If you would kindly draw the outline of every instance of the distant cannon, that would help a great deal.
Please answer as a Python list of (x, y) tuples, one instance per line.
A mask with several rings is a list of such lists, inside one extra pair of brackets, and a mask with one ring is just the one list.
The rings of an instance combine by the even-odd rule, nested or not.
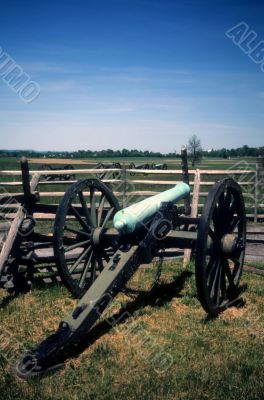
[[(164, 163), (160, 164), (152, 163), (151, 165), (147, 163), (142, 163), (136, 164), (133, 162), (129, 164), (129, 169), (134, 170), (167, 170), (167, 164)], [(130, 172), (130, 176), (131, 174), (132, 176), (136, 174), (136, 172)], [(145, 175), (149, 174), (146, 171)]]
[[(147, 163), (141, 163), (135, 164), (134, 162), (130, 163), (129, 168), (129, 169), (134, 170), (148, 170), (150, 169), (150, 165)], [(130, 175), (133, 176), (137, 173), (135, 172), (130, 172)], [(144, 175), (147, 175), (147, 173), (144, 173)]]
[[(64, 181), (71, 180), (69, 179), (75, 180), (75, 175), (73, 174), (57, 174), (59, 175), (51, 174), (52, 175), (44, 174), (46, 175), (42, 175), (41, 180), (46, 181)], [(69, 165), (59, 166), (53, 166), (49, 164), (43, 164), (37, 169), (40, 171), (56, 171), (66, 170), (64, 171), (70, 170), (74, 170), (74, 169), (73, 165), (67, 164)]]
[[(100, 162), (96, 165), (95, 169), (119, 169), (120, 171), (113, 171), (112, 173), (112, 177), (115, 179), (120, 179), (121, 175), (121, 164), (119, 162), (107, 163), (104, 162)], [(96, 177), (99, 179), (104, 179), (107, 173), (108, 172), (98, 172), (97, 174), (96, 172)]]
[(162, 163), (158, 164), (154, 163), (152, 165), (152, 169), (155, 170), (167, 170), (167, 165), (166, 163)]

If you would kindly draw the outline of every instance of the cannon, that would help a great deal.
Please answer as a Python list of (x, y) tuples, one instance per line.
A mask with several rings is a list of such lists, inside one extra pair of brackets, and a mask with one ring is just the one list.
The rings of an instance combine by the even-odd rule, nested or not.
[[(113, 171), (112, 175), (114, 179), (120, 179), (121, 175), (121, 165), (119, 162), (108, 163), (104, 162), (99, 162), (95, 167), (95, 169), (119, 169), (120, 171)], [(98, 172), (100, 173), (96, 173), (96, 177), (101, 180), (104, 179), (107, 173), (105, 172)]]
[(55, 261), (62, 281), (73, 295), (81, 300), (67, 318), (63, 319), (55, 332), (22, 358), (16, 366), (17, 374), (22, 377), (30, 377), (44, 373), (60, 366), (79, 342), (87, 336), (92, 328), (115, 297), (123, 288), (141, 264), (151, 263), (163, 248), (174, 248), (191, 249), (195, 256), (195, 274), (198, 297), (204, 310), (212, 316), (216, 316), (237, 301), (239, 294), (238, 288), (244, 261), (246, 238), (246, 225), (245, 208), (240, 186), (230, 177), (215, 183), (209, 193), (200, 217), (188, 217), (176, 203), (190, 195), (190, 187), (183, 182), (168, 190), (125, 208), (121, 209), (117, 199), (109, 187), (98, 179), (84, 179), (70, 186), (57, 209), (52, 240)]
[(167, 164), (165, 163), (158, 163), (160, 164), (153, 163), (151, 167), (153, 170), (167, 170)]
[[(51, 181), (62, 180), (66, 181), (71, 179), (75, 180), (75, 175), (73, 174), (69, 174), (65, 173), (67, 174), (60, 174), (56, 175), (52, 174), (48, 175), (49, 174), (43, 175), (41, 179), (45, 181)], [(73, 165), (69, 164), (60, 167), (56, 166), (53, 166), (49, 164), (44, 164), (39, 167), (39, 171), (54, 171), (59, 170), (57, 171), (66, 170), (64, 171), (70, 170), (74, 170), (74, 169)]]
[[(147, 163), (141, 163), (135, 164), (133, 161), (131, 164), (130, 162), (129, 169), (132, 170), (148, 170), (150, 169), (150, 165)], [(130, 175), (133, 176), (137, 173), (134, 172), (130, 172)], [(147, 175), (147, 173), (144, 173), (144, 175)]]

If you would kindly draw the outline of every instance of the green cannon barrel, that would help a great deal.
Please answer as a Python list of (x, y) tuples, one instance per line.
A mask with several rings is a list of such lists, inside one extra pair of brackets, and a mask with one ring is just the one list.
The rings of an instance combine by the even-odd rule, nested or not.
[(159, 211), (162, 203), (166, 202), (170, 202), (175, 203), (180, 200), (186, 197), (190, 192), (190, 186), (182, 182), (174, 187), (161, 193), (148, 198), (141, 201), (121, 210), (116, 213), (113, 220), (114, 228), (116, 229), (121, 233), (132, 233), (136, 231), (139, 227), (145, 224), (153, 217), (155, 213)]

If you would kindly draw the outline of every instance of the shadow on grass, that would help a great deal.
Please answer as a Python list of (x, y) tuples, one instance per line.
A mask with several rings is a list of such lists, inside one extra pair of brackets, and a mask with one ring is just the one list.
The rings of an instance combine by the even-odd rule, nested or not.
[(0, 309), (3, 309), (7, 307), (14, 299), (18, 297), (18, 295), (16, 294), (9, 294), (3, 298), (0, 303)]
[[(187, 280), (194, 274), (186, 269), (175, 279), (169, 283), (156, 285), (150, 292), (145, 292), (141, 291), (136, 298), (130, 301), (123, 307), (119, 311), (99, 322), (84, 336), (80, 335), (79, 340), (77, 335), (73, 345), (70, 344), (63, 349), (63, 354), (58, 352), (58, 356), (53, 358), (52, 365), (47, 368), (48, 358), (45, 363), (47, 369), (43, 368), (37, 377), (38, 379), (55, 372), (58, 367), (62, 368), (66, 360), (72, 358), (76, 358), (88, 348), (92, 345), (101, 337), (119, 325), (129, 321), (133, 321), (133, 317), (138, 310), (144, 310), (144, 308), (148, 306), (154, 307), (162, 307), (168, 303), (174, 298), (178, 298), (183, 297), (181, 293)], [(244, 285), (239, 288), (238, 297), (231, 306), (240, 307), (244, 305), (243, 299), (239, 298), (240, 294), (244, 292), (248, 286)], [(208, 324), (214, 318), (207, 316), (203, 322)], [(47, 340), (51, 339), (51, 335)], [(34, 376), (30, 376), (30, 378), (34, 378)]]
[(161, 307), (176, 297), (182, 297), (181, 292), (187, 279), (193, 275), (193, 273), (189, 271), (184, 271), (173, 281), (166, 284), (158, 284), (149, 292), (140, 292), (137, 298), (129, 302), (126, 306), (122, 308), (109, 319), (102, 321), (92, 328), (85, 339), (81, 340), (71, 354), (67, 353), (67, 358), (76, 357), (79, 355), (97, 340), (116, 326), (125, 322), (134, 316), (135, 312), (148, 306), (157, 307)]
[[(48, 360), (45, 362), (46, 366), (46, 369), (42, 369), (38, 374), (29, 374), (28, 378), (32, 379), (33, 378), (41, 379), (48, 375), (55, 373), (57, 368), (61, 368), (67, 359), (77, 357), (97, 340), (116, 326), (124, 323), (128, 320), (132, 319), (136, 311), (140, 309), (144, 309), (146, 306), (161, 307), (176, 297), (182, 297), (181, 292), (187, 279), (194, 274), (193, 273), (185, 270), (172, 282), (165, 284), (159, 284), (154, 287), (151, 292), (140, 292), (137, 298), (129, 302), (126, 306), (121, 308), (118, 312), (114, 314), (109, 318), (103, 320), (96, 325), (83, 337), (79, 339), (75, 339), (75, 343), (64, 348), (63, 355), (61, 353), (56, 359), (53, 359), (52, 366), (47, 366)], [(48, 342), (52, 335), (47, 340)], [(19, 372), (20, 368), (16, 370)]]

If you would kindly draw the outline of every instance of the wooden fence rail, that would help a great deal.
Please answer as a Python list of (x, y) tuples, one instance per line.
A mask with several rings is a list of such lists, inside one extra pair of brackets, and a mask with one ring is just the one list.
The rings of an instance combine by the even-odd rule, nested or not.
[[(182, 180), (183, 171), (181, 169), (169, 170), (142, 170), (130, 169), (124, 164), (121, 171), (115, 168), (109, 169), (97, 169), (91, 168), (67, 170), (67, 175), (86, 175), (90, 177), (105, 174), (103, 181), (106, 183), (111, 184), (115, 195), (120, 199), (123, 206), (135, 200), (139, 197), (145, 197), (160, 193), (158, 186), (163, 186), (174, 185)], [(252, 219), (256, 222), (264, 219), (264, 205), (263, 182), (261, 182), (260, 168), (256, 164), (256, 169), (231, 170), (200, 170), (198, 171), (193, 169), (188, 171), (191, 178), (190, 183), (191, 188), (193, 188), (198, 172), (200, 177), (198, 194), (194, 191), (197, 201), (197, 213), (201, 210), (203, 203), (198, 200), (206, 197), (211, 186), (222, 177), (231, 176), (235, 178), (241, 186), (245, 197), (248, 218)], [(40, 199), (59, 198), (63, 196), (65, 192), (64, 190), (52, 190), (53, 186), (60, 185), (65, 188), (76, 181), (75, 179), (65, 181), (61, 180), (51, 181), (42, 181), (41, 177), (49, 175), (65, 175), (65, 170), (56, 170), (40, 171), (32, 170), (29, 175), (34, 176), (34, 181), (38, 182), (37, 189), (40, 194)], [(22, 172), (18, 170), (1, 170), (0, 177), (11, 177), (7, 182), (1, 179), (0, 186), (0, 217), (8, 203), (4, 201), (7, 194), (11, 197), (19, 200), (23, 194), (21, 187), (23, 184), (22, 180), (11, 181), (12, 177), (22, 177)], [(118, 179), (113, 177), (113, 173), (119, 173)], [(43, 216), (43, 213), (37, 213), (40, 220)], [(11, 202), (10, 209), (15, 208), (15, 204)], [(8, 193), (10, 188), (13, 193)], [(141, 186), (137, 190), (137, 185)], [(148, 178), (144, 177), (148, 174)]]

